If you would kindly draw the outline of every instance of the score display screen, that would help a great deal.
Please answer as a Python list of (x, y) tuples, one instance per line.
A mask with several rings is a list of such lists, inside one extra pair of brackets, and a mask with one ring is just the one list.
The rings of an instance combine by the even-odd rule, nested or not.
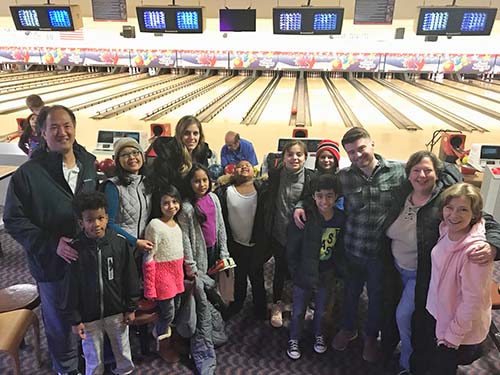
[(48, 9), (47, 11), (49, 22), (51, 27), (59, 29), (59, 28), (66, 29), (71, 27), (71, 20), (69, 12), (65, 9)]
[(280, 31), (300, 31), (302, 28), (302, 14), (297, 12), (298, 13), (292, 13), (294, 12), (286, 13), (284, 12), (279, 15), (279, 27)]
[(487, 18), (487, 14), (484, 12), (465, 12), (463, 16), (460, 31), (465, 32), (484, 32), (486, 27)]
[(324, 34), (329, 35), (341, 33), (344, 12), (344, 8), (323, 8), (315, 7), (285, 8), (277, 7), (273, 9), (273, 30), (274, 34)]
[(198, 13), (195, 11), (178, 11), (176, 14), (177, 29), (182, 30), (195, 30), (199, 29), (199, 22)]
[(446, 35), (450, 36), (461, 35), (490, 35), (495, 18), (497, 10), (496, 8), (480, 8), (458, 7), (431, 7), (427, 8), (420, 8), (420, 13), (417, 22), (416, 35)]
[(337, 26), (337, 14), (335, 13), (319, 13), (314, 15), (313, 24), (313, 30), (316, 31), (329, 31), (336, 30)]
[(170, 7), (137, 7), (136, 9), (140, 32), (167, 33), (203, 33), (203, 22), (202, 7), (183, 8), (168, 6)]
[[(72, 10), (71, 6), (11, 6), (10, 9), (13, 21), (17, 30), (42, 31), (75, 31), (74, 21), (78, 23), (78, 15), (72, 14)], [(73, 19), (74, 15), (77, 19)]]
[(166, 29), (166, 25), (165, 14), (164, 12), (159, 10), (157, 11), (152, 10), (150, 11), (146, 11), (143, 13), (144, 17), (144, 25), (146, 29), (154, 30), (165, 29)]
[(38, 15), (35, 9), (21, 9), (17, 11), (18, 17), (18, 19), (21, 26), (26, 27), (40, 28), (40, 23), (38, 17)]
[(448, 25), (449, 13), (447, 12), (428, 12), (424, 14), (424, 18), (422, 26), (422, 31), (441, 31), (446, 30)]

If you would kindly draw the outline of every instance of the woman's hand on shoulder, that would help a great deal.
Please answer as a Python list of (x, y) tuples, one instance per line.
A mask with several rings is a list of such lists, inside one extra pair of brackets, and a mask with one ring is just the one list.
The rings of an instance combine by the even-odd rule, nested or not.
[(487, 243), (484, 243), (471, 251), (468, 256), (469, 260), (473, 263), (483, 265), (488, 264), (494, 261), (497, 253), (497, 248)]

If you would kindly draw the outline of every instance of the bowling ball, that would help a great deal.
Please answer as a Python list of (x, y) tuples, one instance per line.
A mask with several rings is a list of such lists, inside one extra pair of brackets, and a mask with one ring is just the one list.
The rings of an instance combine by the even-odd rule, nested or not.
[(104, 159), (99, 163), (99, 167), (100, 171), (104, 173), (108, 176), (113, 174), (115, 167), (115, 163), (113, 159), (107, 158), (105, 159)]
[(230, 174), (230, 175), (234, 174), (235, 169), (235, 165), (233, 164), (228, 164), (224, 169), (224, 174)]
[(224, 171), (221, 165), (219, 164), (213, 164), (208, 167), (209, 175), (209, 176), (212, 181), (216, 181), (220, 176), (222, 176)]

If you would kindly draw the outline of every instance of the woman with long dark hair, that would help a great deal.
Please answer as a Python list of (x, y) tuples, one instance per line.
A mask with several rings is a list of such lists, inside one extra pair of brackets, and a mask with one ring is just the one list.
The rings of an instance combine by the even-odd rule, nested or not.
[(158, 137), (153, 144), (153, 148), (157, 155), (153, 162), (154, 178), (154, 182), (155, 186), (163, 186), (167, 184), (171, 184), (177, 187), (183, 196), (185, 192), (183, 180), (191, 169), (194, 163), (200, 163), (208, 168), (208, 161), (212, 156), (212, 152), (206, 142), (201, 123), (195, 116), (188, 115), (181, 118), (176, 125), (175, 134), (174, 138), (166, 137)]

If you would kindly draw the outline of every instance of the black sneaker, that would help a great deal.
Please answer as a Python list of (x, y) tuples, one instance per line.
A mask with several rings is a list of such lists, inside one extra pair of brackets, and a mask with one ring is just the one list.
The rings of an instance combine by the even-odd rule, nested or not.
[(296, 360), (300, 358), (301, 357), (301, 353), (298, 340), (297, 340), (292, 339), (288, 341), (288, 346), (287, 353), (288, 357), (294, 360)]
[(327, 344), (326, 346), (325, 340), (323, 335), (319, 335), (315, 337), (315, 342), (313, 348), (316, 353), (321, 354), (325, 353), (327, 349)]

